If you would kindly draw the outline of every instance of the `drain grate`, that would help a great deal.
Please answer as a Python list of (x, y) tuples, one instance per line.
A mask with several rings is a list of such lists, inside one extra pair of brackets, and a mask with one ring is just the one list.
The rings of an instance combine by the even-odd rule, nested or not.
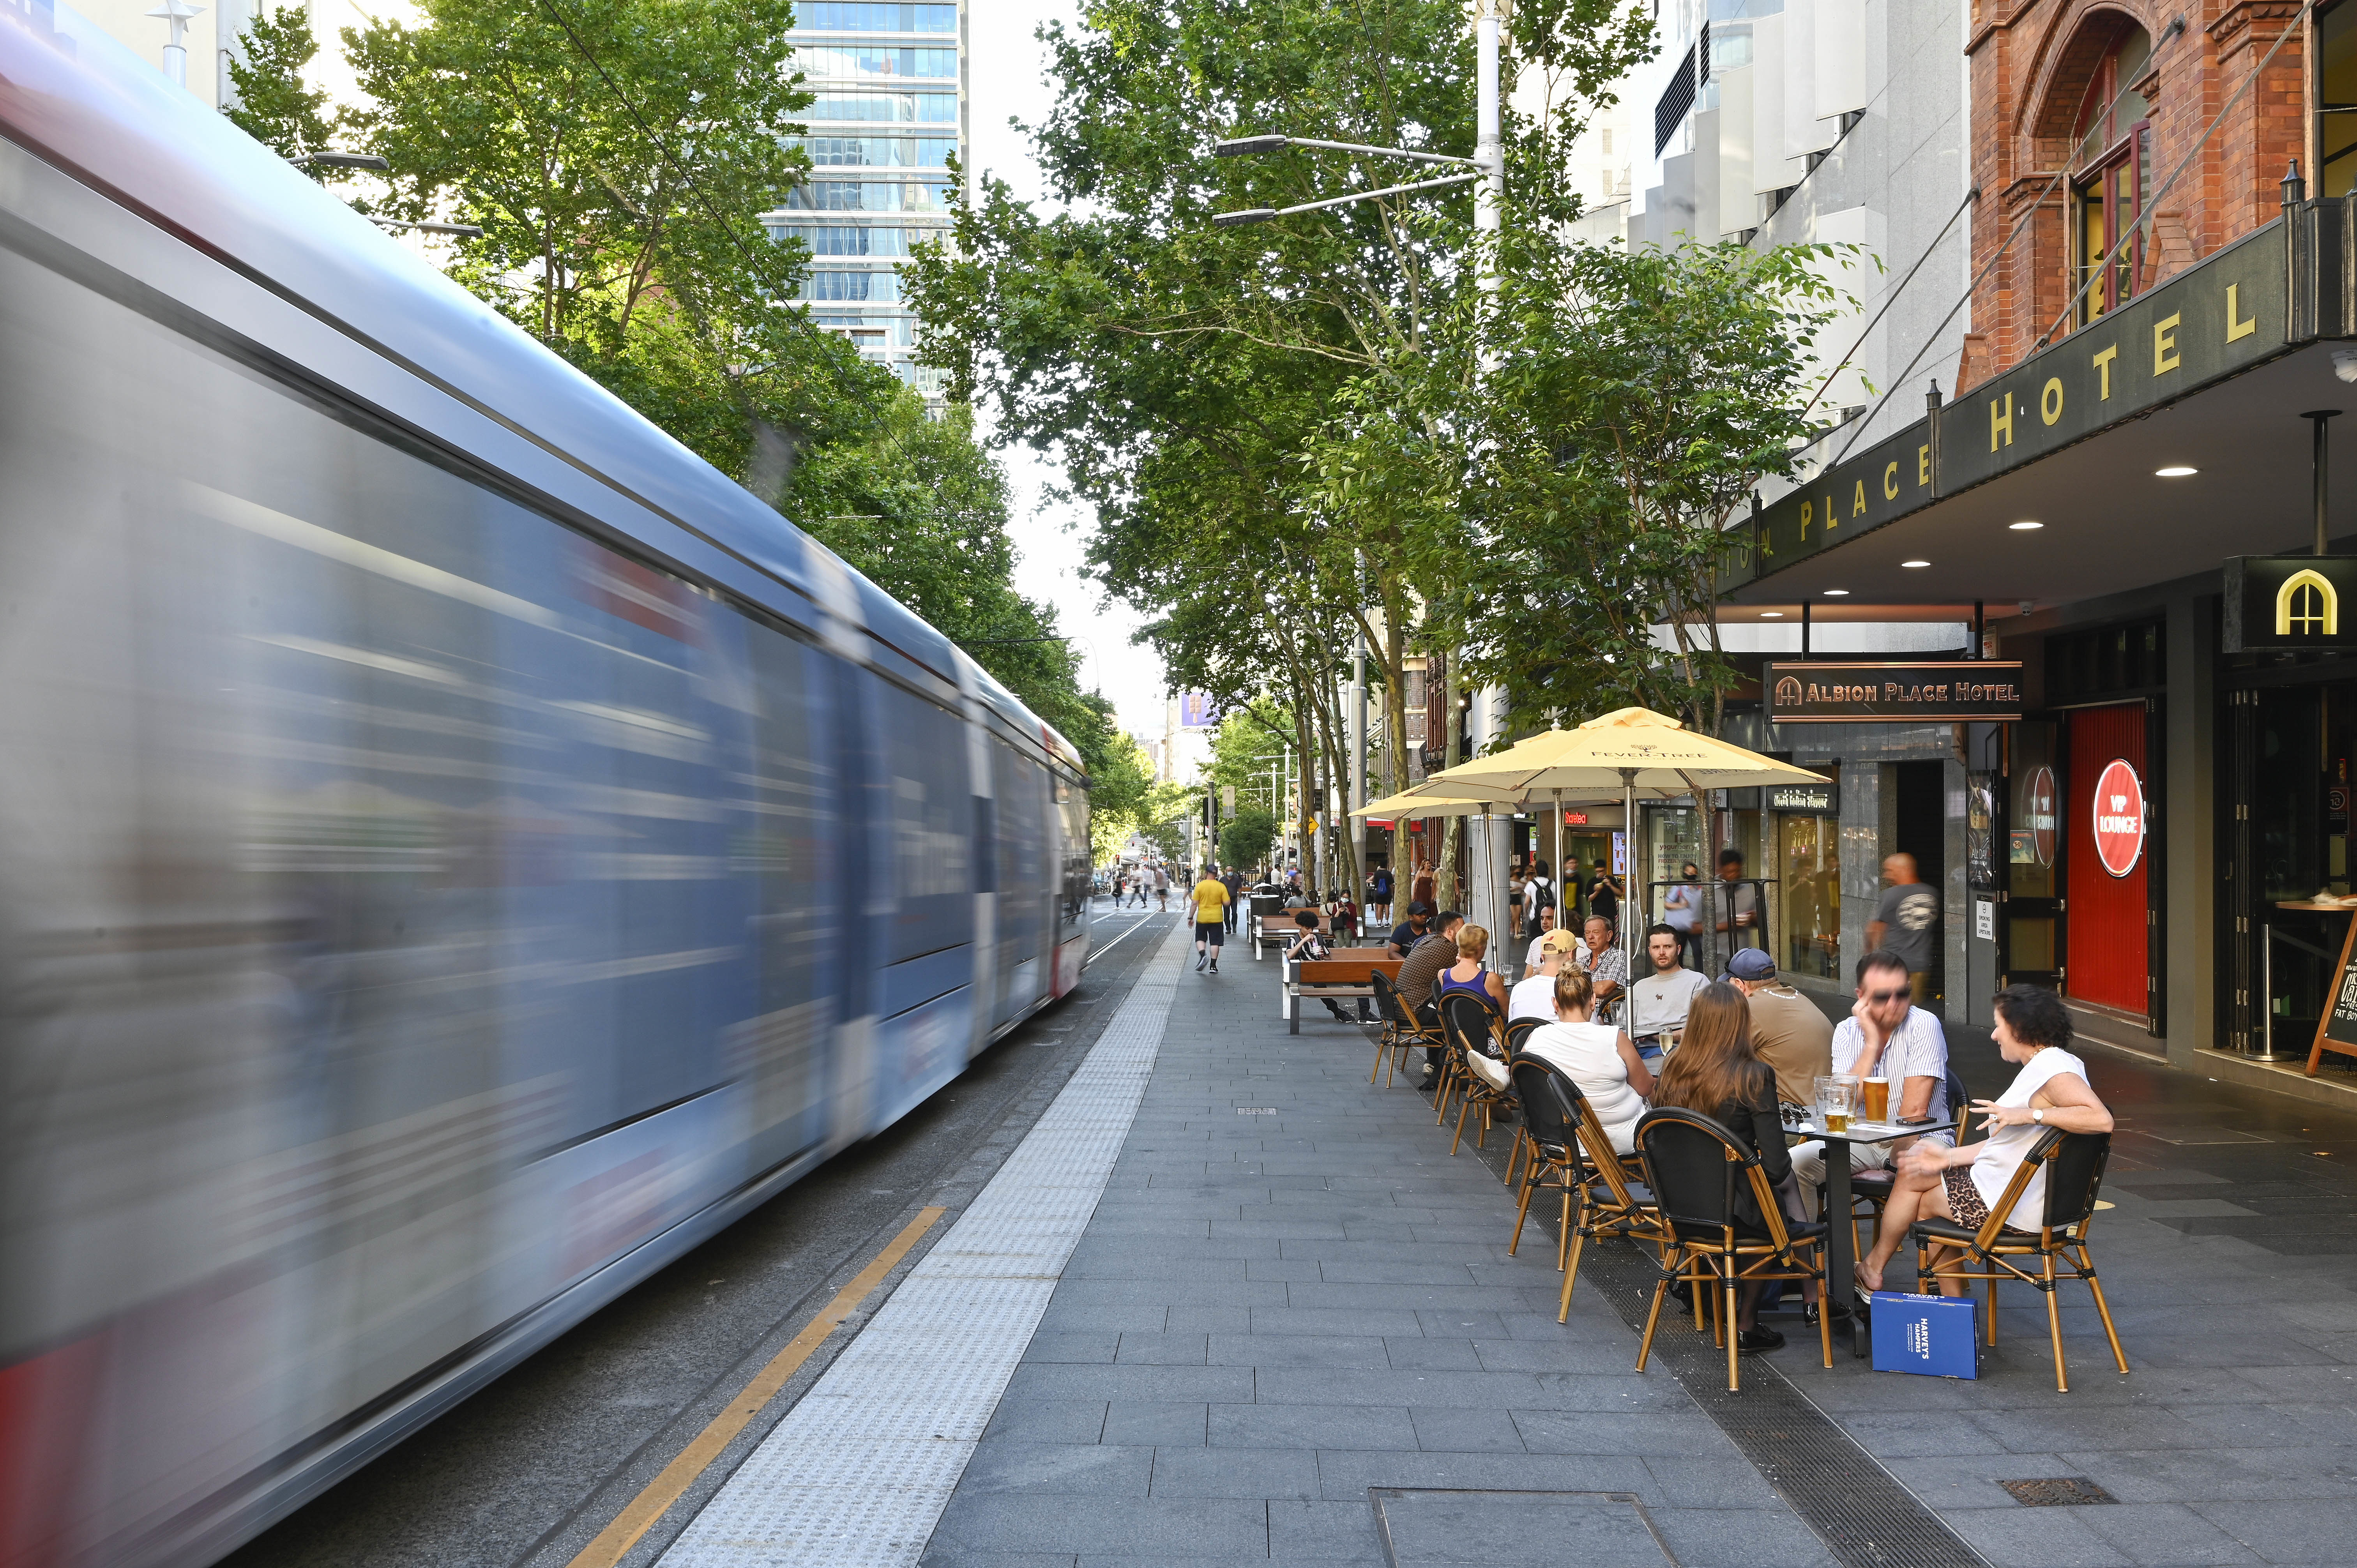
[(2117, 1503), (2118, 1499), (2098, 1485), (2083, 1477), (2062, 1477), (2004, 1480), (1996, 1483), (2025, 1507), (2061, 1506)]
[(1370, 1487), (1369, 1494), (1382, 1543), (1392, 1568), (1492, 1568), (1502, 1563), (1524, 1568), (1682, 1568), (1634, 1493)]

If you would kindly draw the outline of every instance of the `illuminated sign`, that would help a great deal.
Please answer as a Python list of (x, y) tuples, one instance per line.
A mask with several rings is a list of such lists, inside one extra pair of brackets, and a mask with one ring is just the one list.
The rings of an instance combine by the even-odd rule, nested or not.
[(2004, 660), (1952, 660), (1914, 662), (1868, 661), (1770, 663), (1763, 684), (1769, 697), (1769, 717), (1775, 723), (1946, 721), (1994, 721), (2019, 719), (2023, 708), (2021, 664)]
[(2128, 876), (2140, 861), (2146, 835), (2146, 804), (2141, 781), (2134, 768), (2126, 760), (2116, 758), (2106, 764), (2097, 778), (2093, 800), (2093, 823), (2097, 858), (2106, 873), (2116, 879)]

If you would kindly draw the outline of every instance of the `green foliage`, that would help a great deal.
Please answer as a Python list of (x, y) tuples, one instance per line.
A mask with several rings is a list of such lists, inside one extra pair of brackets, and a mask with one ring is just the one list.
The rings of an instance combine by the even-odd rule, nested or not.
[(1190, 823), (1200, 819), (1206, 800), (1200, 786), (1173, 782), (1152, 784), (1140, 809), (1139, 834), (1157, 850), (1165, 863), (1175, 866), (1188, 858)]
[(1114, 860), (1131, 834), (1140, 829), (1147, 796), (1154, 784), (1149, 759), (1132, 736), (1111, 725), (1110, 705), (1101, 698), (1094, 698), (1103, 708), (1108, 735), (1101, 756), (1091, 765), (1091, 822), (1093, 864), (1103, 865)]
[(307, 88), (302, 74), (318, 49), (306, 7), (293, 5), (259, 12), (247, 27), (242, 53), (231, 51), (227, 65), (238, 102), (223, 111), (231, 122), (285, 158), (297, 159), (330, 146), (336, 128), (324, 111), (328, 94)]
[[(383, 212), (405, 220), (456, 217), (484, 231), (452, 243), (452, 276), (700, 456), (746, 484), (951, 637), (1079, 747), (1119, 816), (1135, 815), (1146, 782), (1103, 699), (1081, 693), (1076, 662), (1048, 610), (1015, 591), (1005, 473), (976, 444), (966, 410), (936, 422), (895, 378), (791, 303), (806, 254), (771, 242), (759, 220), (808, 169), (790, 134), (810, 99), (792, 66), (786, 0), (423, 0), (414, 23), (374, 22), (342, 36), (365, 101), (344, 123), (361, 146), (389, 160)], [(298, 74), (315, 48), (299, 9), (258, 20), (249, 39), (244, 128), (275, 145), (307, 150), (328, 135)]]
[(1277, 825), (1274, 815), (1257, 807), (1240, 807), (1236, 814), (1222, 824), (1220, 837), (1222, 863), (1245, 871), (1261, 865), (1275, 838)]

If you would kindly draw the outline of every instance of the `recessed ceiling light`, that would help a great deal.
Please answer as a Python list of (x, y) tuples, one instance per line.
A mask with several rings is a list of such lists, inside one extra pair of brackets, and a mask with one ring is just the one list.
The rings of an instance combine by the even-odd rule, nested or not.
[(2196, 467), (2187, 465), (2173, 465), (2156, 469), (2156, 477), (2167, 478), (2176, 478), (2193, 476), (2199, 471)]
[(2033, 531), (2042, 529), (2043, 525), (2042, 521), (2026, 520), (2014, 522), (2008, 525), (2009, 529), (2013, 531)]
[(1781, 618), (1784, 612), (1762, 612), (1761, 618)]
[(1846, 589), (1835, 588), (1824, 591), (1825, 596), (1846, 596), (1851, 592)]
[(1931, 564), (1927, 560), (1906, 560), (1900, 564), (1905, 568), (1927, 568)]

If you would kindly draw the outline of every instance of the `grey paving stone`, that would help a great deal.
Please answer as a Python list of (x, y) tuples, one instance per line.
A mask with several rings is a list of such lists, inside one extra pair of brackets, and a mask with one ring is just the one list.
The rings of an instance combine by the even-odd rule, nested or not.
[(1092, 1499), (1086, 1507), (1075, 1507), (1072, 1498), (1050, 1495), (978, 1495), (960, 1491), (948, 1502), (932, 1539), (942, 1549), (1051, 1552), (1132, 1556), (1265, 1556), (1268, 1532), (1266, 1510), (1257, 1500), (1216, 1498)]
[(1152, 1496), (1158, 1497), (1237, 1498), (1312, 1499), (1319, 1497), (1318, 1467), (1314, 1452), (1307, 1449), (1242, 1448), (1226, 1445), (1158, 1450), (1153, 1466)]
[(1031, 1492), (1140, 1498), (1147, 1496), (1155, 1450), (1142, 1447), (1117, 1447), (1105, 1444), (995, 1440), (978, 1444), (960, 1481), (960, 1489), (981, 1493)]
[(1722, 1456), (1703, 1457), (1648, 1455), (1643, 1461), (1655, 1484), (1647, 1496), (1659, 1496), (1666, 1506), (1687, 1509), (1777, 1509), (1779, 1494), (1749, 1461), (1731, 1453)]
[(1407, 1337), (1388, 1337), (1384, 1340), (1388, 1366), (1395, 1369), (1430, 1369), (1477, 1371), (1483, 1369), (1472, 1339)]
[(2071, 1469), (2092, 1477), (2125, 1502), (2185, 1502), (2201, 1507), (2212, 1502), (2249, 1500), (2287, 1500), (2342, 1495), (2351, 1489), (2347, 1483), (2336, 1484), (2299, 1465), (2294, 1449), (2237, 1450), (2212, 1448), (2201, 1450), (2070, 1452), (2061, 1455)]
[(1511, 1412), (1523, 1445), (1531, 1452), (1564, 1455), (1662, 1455), (1678, 1456), (1734, 1455), (1733, 1444), (1708, 1417), (1693, 1409), (1690, 1400), (1684, 1409), (1639, 1414), (1600, 1411), (1518, 1410)]
[(1072, 1554), (982, 1552), (956, 1549), (937, 1545), (927, 1551), (920, 1563), (920, 1568), (1073, 1568), (1077, 1558)]
[(1374, 1568), (1388, 1563), (1376, 1533), (1372, 1509), (1363, 1498), (1352, 1501), (1271, 1501), (1268, 1506), (1270, 1559), (1281, 1563), (1307, 1562), (1359, 1564)]
[(1120, 1336), (1116, 1363), (1125, 1365), (1204, 1366), (1207, 1336), (1203, 1334), (1125, 1332)]
[(1119, 1333), (1108, 1331), (1035, 1333), (1026, 1351), (1024, 1359), (1047, 1362), (1082, 1363), (1108, 1363), (1114, 1360), (1120, 1338)]
[(1106, 1419), (1106, 1402), (1003, 1399), (985, 1432), (985, 1439), (1073, 1444), (1095, 1444), (1101, 1440)]
[(2010, 1568), (2098, 1568), (2136, 1563), (2136, 1559), (2118, 1550), (2087, 1524), (2083, 1516), (2105, 1510), (2101, 1505), (2087, 1507), (2047, 1507), (1958, 1510), (1946, 1516), (1949, 1525), (1993, 1563)]
[(1682, 1568), (1835, 1568), (1835, 1561), (1819, 1540), (1798, 1518), (1784, 1510), (1655, 1508), (1651, 1516)]
[(1470, 1410), (1417, 1406), (1409, 1411), (1420, 1448), (1428, 1452), (1453, 1453), (1499, 1452), (1520, 1453), (1527, 1451), (1510, 1412), (1496, 1410)]
[(1633, 1350), (1625, 1333), (1610, 1341), (1585, 1337), (1550, 1341), (1533, 1339), (1492, 1339), (1474, 1341), (1482, 1369), (1491, 1372), (1519, 1372), (1566, 1371), (1618, 1374), (1630, 1370), (1633, 1362)]
[(1210, 1407), (1207, 1441), (1211, 1446), (1246, 1449), (1303, 1449), (1337, 1448), (1414, 1450), (1418, 1446), (1417, 1434), (1405, 1407), (1243, 1404), (1223, 1404)]
[[(1547, 1455), (1496, 1452), (1451, 1454), (1416, 1451), (1325, 1450), (1318, 1455), (1324, 1497), (1334, 1499), (1363, 1497), (1367, 1487), (1469, 1489), (1626, 1491), (1645, 1495), (1655, 1484), (1642, 1459), (1631, 1456)], [(1659, 1499), (1650, 1495), (1644, 1498), (1650, 1504)]]
[(1254, 1398), (1254, 1374), (1250, 1369), (1190, 1366), (1063, 1365), (1028, 1363), (1018, 1367), (1008, 1385), (1008, 1397), (1048, 1399), (1099, 1399), (1111, 1401), (1198, 1402), (1240, 1402)]
[(1203, 1403), (1124, 1401), (1107, 1404), (1102, 1428), (1103, 1443), (1149, 1447), (1199, 1444), (1205, 1441), (1207, 1405)]
[(2065, 1407), (2042, 1410), (2025, 1408), (1972, 1413), (1963, 1419), (2007, 1448), (2023, 1452), (2057, 1452), (2103, 1448), (2147, 1450), (2168, 1448), (2205, 1449), (2215, 1445), (2214, 1438), (2165, 1409), (2140, 1408), (2132, 1420), (2123, 1420), (2118, 1410)]
[(2081, 1508), (2071, 1510), (2087, 1530), (2135, 1563), (2153, 1568), (2212, 1568), (2215, 1565), (2255, 1563), (2264, 1560), (2190, 1508), (2176, 1504), (2130, 1504)]
[(2274, 1563), (2346, 1563), (2352, 1561), (2351, 1541), (2357, 1540), (2357, 1498), (2346, 1497), (2268, 1503), (2236, 1502), (2195, 1504), (2194, 1510), (2266, 1562)]
[(1221, 1334), (1209, 1337), (1208, 1364), (1215, 1366), (1309, 1367), (1378, 1369), (1390, 1367), (1383, 1338), (1363, 1336), (1324, 1336), (1292, 1334)]
[(1164, 1326), (1170, 1333), (1239, 1333), (1250, 1331), (1253, 1308), (1242, 1305), (1229, 1306), (1186, 1304), (1170, 1306)]
[(1640, 1509), (1621, 1499), (1565, 1493), (1528, 1496), (1491, 1492), (1463, 1496), (1413, 1494), (1383, 1498), (1383, 1516), (1401, 1568), (1464, 1564), (1515, 1564), (1519, 1568), (1662, 1568), (1668, 1562)]
[(1505, 1315), (1491, 1311), (1418, 1311), (1415, 1315), (1421, 1332), (1428, 1336), (1457, 1338), (1504, 1338)]
[(1297, 1334), (1325, 1336), (1415, 1336), (1427, 1332), (1415, 1311), (1333, 1308), (1307, 1311), (1287, 1307), (1253, 1306), (1245, 1327), (1254, 1335)]
[[(1943, 1412), (1872, 1412), (1850, 1414), (1841, 1423), (1854, 1440), (1881, 1460), (1926, 1456), (2035, 1452), (2026, 1441), (2009, 1445), (1988, 1428), (2005, 1426), (2017, 1414), (2042, 1415), (2050, 1412), (2007, 1411), (1995, 1413)], [(2115, 1412), (2071, 1412), (2083, 1418), (2111, 1417), (2115, 1425), (2118, 1424)], [(2026, 1429), (2012, 1434), (2025, 1437)]]

